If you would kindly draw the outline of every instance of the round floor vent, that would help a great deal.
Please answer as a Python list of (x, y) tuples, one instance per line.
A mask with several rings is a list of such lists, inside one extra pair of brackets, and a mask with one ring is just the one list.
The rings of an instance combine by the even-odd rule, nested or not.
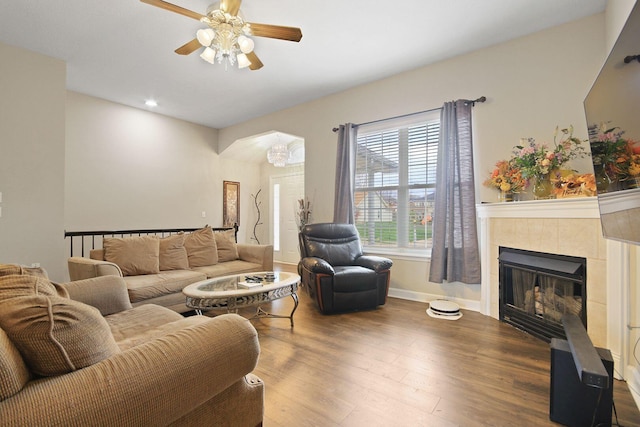
[(434, 300), (429, 303), (429, 307), (426, 311), (428, 315), (435, 318), (439, 318), (449, 320), (456, 320), (463, 316), (460, 310), (459, 305), (453, 302), (446, 300)]

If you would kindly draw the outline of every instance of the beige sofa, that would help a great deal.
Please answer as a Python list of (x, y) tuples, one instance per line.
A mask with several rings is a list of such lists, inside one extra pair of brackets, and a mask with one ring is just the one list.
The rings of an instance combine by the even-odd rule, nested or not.
[(212, 425), (219, 426), (258, 426), (263, 422), (264, 390), (262, 381), (251, 373), (257, 363), (260, 350), (256, 331), (248, 320), (234, 314), (225, 314), (212, 318), (204, 316), (185, 317), (167, 308), (151, 304), (132, 307), (128, 299), (126, 284), (121, 277), (108, 276), (57, 285), (18, 266), (0, 264), (0, 426), (96, 425), (113, 426)]
[(90, 250), (90, 258), (80, 257), (72, 257), (68, 259), (69, 276), (72, 281), (107, 275), (123, 277), (127, 285), (130, 300), (133, 306), (149, 303), (161, 305), (180, 313), (192, 310), (186, 306), (182, 289), (189, 284), (209, 278), (260, 271), (273, 271), (273, 245), (261, 245), (236, 244), (234, 230), (214, 232), (209, 226), (191, 233), (180, 233), (162, 238), (155, 236), (142, 236), (123, 238), (104, 238), (103, 248)]

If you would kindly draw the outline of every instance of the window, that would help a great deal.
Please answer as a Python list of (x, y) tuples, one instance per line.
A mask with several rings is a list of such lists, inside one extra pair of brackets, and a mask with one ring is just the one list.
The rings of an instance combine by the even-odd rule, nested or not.
[(368, 125), (359, 125), (357, 137), (355, 186), (354, 194), (355, 214), (355, 222), (360, 234), (364, 247), (369, 250), (394, 248), (397, 252), (417, 252), (423, 254), (431, 248), (433, 210), (438, 143), (440, 128), (439, 117), (441, 113), (437, 110)]
[(273, 221), (272, 228), (273, 226), (273, 247), (274, 251), (280, 251), (280, 184), (273, 184), (273, 216), (272, 214)]

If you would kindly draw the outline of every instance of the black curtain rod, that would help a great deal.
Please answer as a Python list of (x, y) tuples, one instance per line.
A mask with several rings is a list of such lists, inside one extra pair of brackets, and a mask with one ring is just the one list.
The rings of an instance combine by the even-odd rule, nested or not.
[[(354, 126), (359, 126), (371, 124), (379, 122), (388, 120), (397, 119), (410, 116), (434, 111), (443, 109), (440, 107), (438, 108), (434, 108), (427, 110), (406, 114), (393, 117), (357, 124)], [(486, 96), (482, 96), (474, 100), (467, 101), (467, 103), (471, 103), (472, 106), (475, 106), (476, 103), (482, 103), (486, 101)], [(335, 127), (331, 130), (336, 133), (340, 128)]]

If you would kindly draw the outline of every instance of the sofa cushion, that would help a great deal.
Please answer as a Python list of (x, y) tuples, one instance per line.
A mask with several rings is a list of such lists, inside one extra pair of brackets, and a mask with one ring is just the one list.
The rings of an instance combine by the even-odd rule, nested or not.
[(74, 371), (101, 361), (119, 352), (108, 325), (96, 308), (62, 297), (34, 293), (33, 295), (8, 298), (0, 301), (0, 326), (19, 350), (32, 372), (44, 376), (54, 376)]
[(234, 260), (210, 266), (200, 267), (194, 268), (195, 271), (205, 274), (208, 278), (212, 278), (253, 272), (260, 271), (263, 265), (242, 260)]
[(239, 258), (237, 249), (237, 245), (235, 239), (235, 230), (228, 230), (215, 233), (215, 239), (217, 248), (218, 262), (225, 262), (235, 260)]
[(106, 261), (111, 262), (118, 265), (125, 276), (147, 274), (154, 274), (159, 272), (159, 238), (156, 236), (134, 236), (136, 237), (118, 238), (103, 238), (103, 245), (105, 252), (104, 257)]
[(189, 266), (190, 268), (216, 264), (218, 261), (218, 255), (216, 246), (216, 242), (213, 231), (210, 227), (207, 226), (186, 235), (184, 243), (187, 253)]
[(164, 271), (158, 274), (152, 275), (129, 276), (124, 278), (126, 283), (131, 303), (135, 305), (136, 303), (153, 298), (176, 293), (181, 293), (182, 289), (189, 284), (206, 279), (205, 275), (196, 271), (186, 270), (172, 270), (170, 271)]
[(192, 316), (186, 318), (170, 309), (153, 304), (145, 304), (137, 307), (108, 316), (105, 318), (110, 327), (115, 340), (122, 351), (159, 337), (163, 336), (169, 333), (178, 331), (193, 324), (202, 323), (210, 318), (203, 316)]
[(27, 383), (30, 379), (30, 373), (25, 363), (18, 350), (4, 331), (0, 328), (0, 402), (18, 393)]
[(162, 238), (159, 241), (159, 270), (162, 271), (171, 270), (188, 269), (189, 265), (187, 253), (184, 244), (185, 236), (183, 232)]

